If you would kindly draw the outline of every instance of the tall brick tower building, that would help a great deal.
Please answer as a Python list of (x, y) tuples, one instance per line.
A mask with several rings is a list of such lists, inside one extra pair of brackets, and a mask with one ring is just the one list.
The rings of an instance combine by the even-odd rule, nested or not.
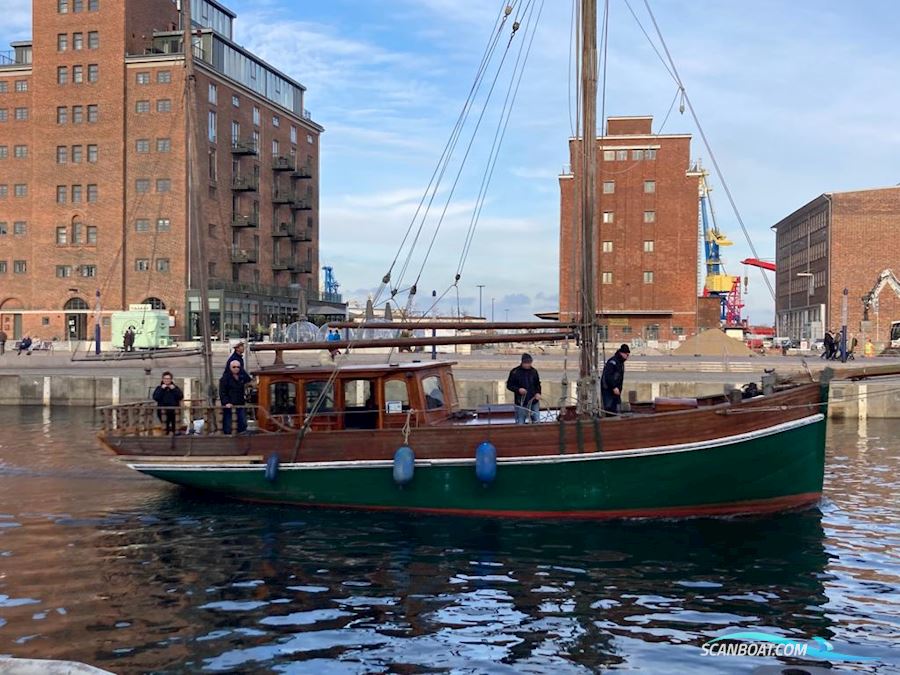
[[(606, 134), (597, 139), (597, 200), (595, 230), (596, 299), (602, 339), (617, 342), (639, 337), (648, 340), (670, 340), (697, 332), (698, 202), (699, 174), (690, 172), (690, 135), (652, 134), (652, 117), (609, 117)], [(580, 240), (580, 186), (581, 140), (570, 138), (570, 162), (573, 172), (560, 177), (561, 202), (560, 237), (560, 319), (570, 320), (579, 312)]]
[[(183, 43), (179, 13), (173, 0), (40, 0), (33, 3), (33, 42), (13, 43), (13, 52), (0, 58), (0, 324), (9, 335), (84, 339), (88, 333), (98, 291), (103, 310), (103, 335), (109, 339), (109, 312), (137, 303), (169, 310), (175, 336), (192, 339), (200, 330), (197, 260), (207, 261), (213, 334), (228, 338), (296, 315), (299, 296), (318, 297), (318, 180), (320, 127), (304, 108), (304, 87), (233, 42), (234, 13), (214, 0), (192, 0), (193, 40), (197, 92), (191, 116), (186, 113)], [(191, 242), (188, 225), (187, 118), (198, 141), (195, 193), (199, 198), (202, 257)]]

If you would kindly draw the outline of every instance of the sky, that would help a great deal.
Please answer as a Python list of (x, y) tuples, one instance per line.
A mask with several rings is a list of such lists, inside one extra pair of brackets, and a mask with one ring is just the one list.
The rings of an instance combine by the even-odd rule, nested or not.
[[(889, 0), (849, 3), (844, 0), (758, 0), (754, 2), (648, 0), (759, 257), (774, 259), (774, 223), (822, 193), (900, 184), (900, 78), (899, 3)], [(305, 106), (325, 129), (321, 139), (320, 264), (331, 265), (345, 297), (365, 301), (391, 266), (472, 85), (501, 4), (493, 0), (232, 0), (224, 3), (238, 13), (234, 39), (307, 87)], [(408, 286), (420, 270), (416, 309), (427, 309), (433, 291), (444, 298), (440, 310), (478, 314), (481, 284), (481, 314), (497, 319), (528, 319), (536, 312), (558, 309), (559, 174), (567, 163), (571, 126), (569, 68), (572, 0), (545, 0), (539, 21), (523, 19), (523, 28), (535, 25), (534, 40), (468, 256), (456, 287), (454, 282), (519, 43), (514, 40), (451, 200), (446, 202), (459, 164), (450, 163), (402, 285)], [(653, 115), (656, 133), (670, 108), (677, 88), (623, 0), (610, 0), (606, 112), (611, 115)], [(710, 177), (719, 228), (736, 243), (724, 252), (728, 273), (744, 275), (741, 259), (753, 255), (716, 175)], [(25, 0), (1, 0), (0, 44), (30, 36), (30, 3)], [(744, 315), (755, 323), (771, 323), (775, 305), (759, 271), (751, 268)], [(711, 165), (692, 118), (673, 109), (662, 132), (694, 134), (692, 155)], [(655, 35), (642, 0), (627, 0), (649, 34)], [(429, 258), (422, 262), (438, 213), (449, 204)], [(469, 121), (476, 120), (494, 71), (490, 69)], [(461, 155), (470, 139), (464, 130), (456, 149)], [(396, 284), (406, 252), (393, 269)], [(505, 36), (492, 63), (498, 63), (507, 40)], [(529, 1), (518, 0), (514, 17)]]

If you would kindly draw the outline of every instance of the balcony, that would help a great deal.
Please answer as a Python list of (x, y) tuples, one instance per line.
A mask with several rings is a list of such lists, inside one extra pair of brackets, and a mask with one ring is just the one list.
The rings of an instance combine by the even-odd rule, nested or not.
[(312, 271), (312, 263), (309, 261), (298, 261), (294, 260), (289, 262), (289, 269), (294, 272), (301, 273), (310, 274)]
[(272, 202), (275, 204), (290, 204), (296, 200), (297, 198), (294, 192), (286, 190), (275, 190), (273, 193)]
[(309, 200), (299, 198), (295, 198), (290, 205), (291, 209), (296, 210), (304, 211), (313, 209)]
[(256, 263), (258, 258), (257, 252), (253, 250), (241, 249), (233, 247), (231, 253), (231, 262), (237, 264)]
[(258, 151), (256, 143), (251, 139), (250, 140), (244, 139), (232, 139), (231, 152), (234, 155), (257, 155)]
[(291, 173), (292, 178), (303, 179), (308, 179), (312, 178), (312, 168), (309, 166), (300, 166), (293, 170), (292, 175)]
[(244, 228), (246, 227), (255, 228), (259, 226), (259, 214), (243, 215), (234, 214), (232, 218), (232, 227), (239, 228)]
[(293, 241), (306, 242), (312, 241), (312, 228), (293, 228), (290, 235)]
[(273, 271), (283, 271), (291, 269), (293, 262), (291, 259), (273, 259), (271, 267)]
[(258, 177), (252, 176), (247, 177), (243, 176), (233, 176), (231, 186), (232, 191), (239, 192), (254, 192), (258, 191), (259, 185), (259, 181)]
[(272, 237), (294, 237), (294, 227), (292, 223), (285, 222), (281, 222), (273, 225)]
[(282, 171), (295, 171), (295, 158), (288, 156), (278, 156), (273, 159), (272, 169), (277, 172)]

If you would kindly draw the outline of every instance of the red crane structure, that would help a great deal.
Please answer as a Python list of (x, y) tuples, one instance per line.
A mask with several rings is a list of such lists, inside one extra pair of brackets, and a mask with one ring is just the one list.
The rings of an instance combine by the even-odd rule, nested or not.
[(742, 264), (747, 265), (758, 267), (769, 271), (776, 272), (776, 263), (768, 262), (754, 258), (748, 258), (741, 261)]

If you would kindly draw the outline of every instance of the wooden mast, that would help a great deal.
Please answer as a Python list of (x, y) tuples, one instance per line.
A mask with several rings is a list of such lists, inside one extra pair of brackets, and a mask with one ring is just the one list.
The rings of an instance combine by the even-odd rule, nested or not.
[[(195, 191), (198, 182), (195, 175), (199, 164), (196, 160), (197, 145), (196, 100), (196, 79), (194, 70), (191, 7), (191, 0), (181, 0), (183, 28), (183, 48), (185, 64), (185, 109), (187, 156), (187, 184), (189, 249), (193, 254), (190, 258), (188, 267), (189, 287), (194, 286), (198, 289), (201, 309), (203, 369), (204, 376), (203, 389), (209, 404), (214, 404), (215, 392), (212, 365), (211, 333), (206, 256), (201, 241), (200, 222)], [(189, 307), (185, 321), (189, 321), (190, 312)]]
[(581, 0), (581, 89), (582, 93), (581, 196), (581, 332), (580, 375), (578, 385), (578, 413), (587, 416), (597, 416), (600, 410), (597, 387), (597, 372), (598, 358), (595, 298), (594, 219), (596, 192), (596, 111), (597, 89), (597, 15), (596, 0)]

